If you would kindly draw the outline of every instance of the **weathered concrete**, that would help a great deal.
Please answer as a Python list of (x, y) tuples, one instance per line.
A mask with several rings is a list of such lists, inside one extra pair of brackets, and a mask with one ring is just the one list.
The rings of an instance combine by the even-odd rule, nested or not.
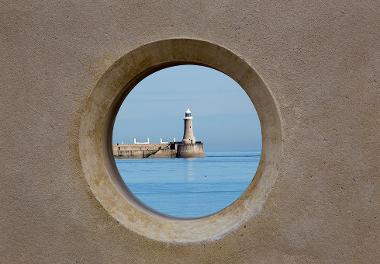
[[(1, 81), (0, 111), (2, 118), (0, 129), (1, 163), (0, 188), (0, 263), (246, 263), (378, 263), (380, 243), (380, 164), (379, 23), (379, 1), (339, 1), (106, 1), (1, 1), (2, 20), (0, 49)], [(80, 117), (83, 105), (103, 74), (118, 59), (141, 45), (169, 38), (186, 38), (203, 39), (227, 48), (240, 56), (259, 73), (274, 99), (281, 118), (281, 161), (278, 165), (279, 174), (270, 192), (261, 201), (262, 209), (245, 223), (219, 239), (183, 244), (155, 241), (131, 231), (114, 219), (96, 199), (85, 178), (78, 153)], [(137, 215), (131, 215), (131, 221), (141, 221)]]
[(155, 157), (160, 158), (164, 157), (175, 158), (177, 155), (177, 150), (174, 148), (170, 148), (175, 144), (165, 143), (160, 144), (112, 144), (112, 150), (113, 156), (117, 158), (153, 158)]
[(202, 157), (204, 156), (204, 152), (203, 143), (201, 142), (194, 142), (196, 143), (184, 144), (179, 144), (177, 148), (177, 157), (187, 158), (198, 157)]
[(124, 159), (133, 158), (179, 158), (204, 157), (204, 150), (202, 142), (189, 143), (177, 142), (169, 142), (171, 143), (151, 144), (112, 144), (112, 153), (115, 158), (126, 158)]

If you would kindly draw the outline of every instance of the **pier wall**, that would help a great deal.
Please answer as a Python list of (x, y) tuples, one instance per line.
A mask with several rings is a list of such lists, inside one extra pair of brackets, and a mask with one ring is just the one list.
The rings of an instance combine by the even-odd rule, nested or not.
[(186, 158), (199, 157), (203, 157), (204, 155), (204, 151), (203, 144), (200, 142), (198, 142), (194, 144), (179, 144), (177, 148), (177, 157)]
[(174, 149), (170, 149), (170, 143), (165, 143), (163, 144), (114, 144), (112, 147), (113, 152), (113, 156), (117, 158), (138, 158), (159, 157), (171, 157), (176, 156), (176, 152)]
[(203, 157), (204, 155), (203, 143), (199, 142), (195, 144), (184, 144), (180, 142), (175, 143), (153, 144), (113, 144), (112, 147), (113, 156), (116, 158), (176, 158), (174, 157), (182, 158), (199, 157)]

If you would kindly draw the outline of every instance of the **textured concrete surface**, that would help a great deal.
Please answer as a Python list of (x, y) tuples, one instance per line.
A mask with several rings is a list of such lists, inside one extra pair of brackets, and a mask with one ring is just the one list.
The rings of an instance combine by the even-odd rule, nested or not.
[[(181, 1), (1, 1), (0, 51), (1, 80), (0, 111), (1, 115), (0, 138), (1, 153), (0, 196), (0, 263), (378, 263), (380, 256), (380, 108), (379, 67), (380, 62), (379, 1)], [(80, 170), (79, 160), (71, 158), (78, 142), (74, 138), (78, 112), (89, 93), (112, 63), (138, 46), (157, 40), (182, 37), (207, 40), (227, 48), (239, 55), (257, 71), (276, 99), (281, 115), (283, 153), (279, 176), (260, 214), (220, 240), (187, 244), (166, 243), (150, 240), (126, 229), (110, 216), (95, 198)]]
[(179, 144), (177, 148), (178, 148), (177, 155), (179, 157), (184, 158), (199, 157), (203, 157), (204, 155), (204, 150), (203, 143), (201, 142), (195, 142), (197, 143), (189, 144)]
[(171, 144), (167, 143), (161, 144), (112, 144), (112, 153), (114, 157), (123, 159), (132, 158), (140, 158), (167, 157), (171, 157), (175, 158), (177, 153), (176, 149), (170, 149)]

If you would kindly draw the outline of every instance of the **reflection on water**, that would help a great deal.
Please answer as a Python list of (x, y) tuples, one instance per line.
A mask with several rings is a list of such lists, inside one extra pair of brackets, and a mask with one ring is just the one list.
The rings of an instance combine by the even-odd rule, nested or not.
[(193, 165), (192, 161), (195, 159), (184, 159), (186, 166), (185, 165), (186, 169), (186, 175), (185, 173), (186, 177), (185, 180), (187, 181), (191, 181), (193, 179), (192, 176), (192, 163)]
[(261, 154), (257, 152), (220, 152), (218, 153), (207, 153), (206, 157), (202, 158), (182, 159), (171, 158), (155, 159), (140, 159), (116, 160), (116, 164), (124, 181), (137, 198), (149, 207), (161, 213), (177, 217), (199, 217), (212, 214), (224, 208), (240, 197), (252, 180), (257, 168)]

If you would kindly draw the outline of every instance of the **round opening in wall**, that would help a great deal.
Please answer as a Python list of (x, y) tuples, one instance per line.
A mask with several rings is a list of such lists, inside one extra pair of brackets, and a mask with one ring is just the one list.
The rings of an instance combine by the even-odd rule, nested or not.
[(253, 68), (243, 59), (224, 47), (204, 41), (191, 39), (169, 39), (146, 44), (131, 51), (116, 61), (106, 70), (88, 96), (82, 110), (77, 142), (81, 169), (94, 196), (111, 216), (126, 228), (151, 239), (173, 243), (187, 243), (218, 239), (260, 214), (264, 204), (277, 179), (281, 154), (281, 119), (272, 93)]
[(239, 198), (251, 183), (259, 164), (261, 153), (261, 134), (259, 118), (251, 101), (239, 84), (222, 72), (208, 67), (196, 65), (180, 65), (166, 68), (152, 73), (139, 82), (124, 100), (117, 114), (113, 128), (112, 151), (118, 171), (122, 179), (135, 198), (152, 211), (167, 216), (179, 218), (196, 218), (211, 215), (225, 208)]

